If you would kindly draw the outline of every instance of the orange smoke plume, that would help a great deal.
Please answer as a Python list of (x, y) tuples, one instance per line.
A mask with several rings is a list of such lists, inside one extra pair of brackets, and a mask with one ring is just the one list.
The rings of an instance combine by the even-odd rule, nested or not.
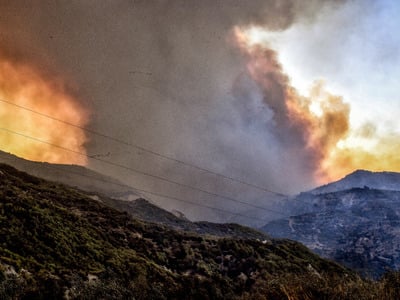
[(274, 112), (275, 127), (279, 129), (277, 134), (286, 140), (284, 145), (288, 147), (295, 147), (307, 160), (308, 167), (314, 174), (317, 181), (324, 182), (331, 179), (330, 168), (330, 161), (332, 152), (340, 140), (345, 139), (349, 130), (349, 118), (350, 108), (348, 104), (344, 103), (342, 98), (331, 94), (324, 90), (323, 82), (316, 82), (308, 97), (301, 96), (290, 84), (288, 76), (284, 73), (282, 67), (278, 61), (275, 51), (259, 44), (252, 44), (248, 37), (236, 27), (235, 32), (235, 40), (241, 51), (248, 58), (247, 67), (248, 71), (253, 80), (258, 83), (265, 96), (264, 100)]
[[(63, 82), (58, 79), (50, 79), (32, 66), (5, 58), (0, 54), (0, 100), (11, 102), (16, 105), (0, 102), (0, 141), (2, 150), (30, 160), (52, 162), (50, 163), (86, 164), (85, 148), (84, 146), (87, 139), (83, 130), (29, 111), (20, 108), (14, 105), (21, 106), (51, 117), (82, 127), (86, 125), (88, 120), (88, 113), (67, 91)], [(49, 144), (59, 145), (59, 149)], [(73, 151), (61, 149), (61, 147), (66, 148)], [(32, 137), (27, 138), (21, 135)]]
[(349, 133), (350, 127), (349, 121), (350, 107), (342, 98), (331, 94), (324, 90), (323, 82), (318, 82), (314, 84), (309, 97), (296, 97), (297, 101), (289, 102), (289, 109), (293, 121), (299, 123), (298, 119), (302, 120), (303, 127), (307, 140), (307, 151), (311, 151), (316, 161), (316, 167), (315, 174), (316, 178), (319, 183), (325, 183), (339, 178), (349, 173), (342, 168), (339, 172), (335, 170), (337, 166), (332, 164), (333, 154), (337, 153), (337, 146), (339, 142), (346, 139)]
[(277, 134), (283, 136), (284, 146), (294, 147), (297, 155), (303, 155), (308, 166), (318, 183), (325, 183), (342, 177), (357, 169), (367, 169), (373, 171), (400, 171), (400, 158), (398, 154), (400, 150), (400, 135), (395, 132), (379, 132), (371, 122), (360, 128), (351, 128), (349, 119), (350, 111), (350, 106), (344, 102), (342, 98), (331, 94), (325, 90), (323, 82), (316, 82), (307, 97), (300, 95), (290, 84), (289, 79), (278, 61), (277, 54), (266, 46), (255, 42), (243, 31), (235, 27), (233, 40), (247, 59), (247, 68), (250, 75), (259, 86), (264, 94), (264, 100), (274, 112), (275, 127), (278, 128)]

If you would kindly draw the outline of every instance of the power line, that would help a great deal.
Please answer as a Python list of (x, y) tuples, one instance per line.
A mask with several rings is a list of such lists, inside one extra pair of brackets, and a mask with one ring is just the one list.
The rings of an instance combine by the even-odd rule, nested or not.
[(172, 157), (146, 148), (136, 144), (130, 143), (96, 131), (59, 119), (23, 106), (14, 103), (0, 98), (1, 103), (2, 102), (19, 108), (39, 115), (65, 124), (82, 130), (94, 135), (111, 140), (111, 141), (140, 150), (141, 151), (146, 152), (158, 157), (175, 162), (176, 163), (190, 167), (210, 174), (251, 187), (281, 197), (287, 197), (288, 195), (265, 188), (255, 184), (220, 173), (213, 171), (209, 169), (198, 166), (192, 163), (189, 163), (182, 160), (178, 159)]
[[(200, 192), (216, 197), (234, 202), (243, 204), (255, 208), (260, 209), (282, 215), (287, 216), (284, 213), (253, 204), (233, 198), (221, 195), (202, 189), (185, 184), (184, 184), (156, 175), (119, 164), (96, 157), (90, 156), (87, 154), (58, 145), (49, 142), (18, 132), (5, 128), (0, 127), (0, 129), (11, 134), (18, 135), (28, 139), (34, 140), (34, 141), (49, 145), (53, 147), (57, 148), (82, 156), (107, 164), (150, 177), (155, 179), (173, 184)], [(154, 192), (148, 192), (149, 194), (152, 193)]]
[[(58, 171), (62, 171), (64, 173), (68, 173), (76, 175), (106, 183), (127, 188), (134, 191), (138, 193), (141, 198), (143, 196), (139, 193), (143, 193), (160, 197), (181, 202), (200, 207), (203, 207), (211, 210), (218, 211), (232, 215), (254, 220), (254, 219), (266, 222), (270, 221), (268, 220), (242, 214), (216, 207), (198, 203), (176, 197), (150, 191), (132, 186), (118, 182), (111, 181), (81, 173), (72, 171), (73, 170), (65, 169), (61, 170), (55, 166), (48, 164), (44, 164), (43, 167), (51, 169)], [(290, 216), (282, 213), (283, 216), (288, 217)]]

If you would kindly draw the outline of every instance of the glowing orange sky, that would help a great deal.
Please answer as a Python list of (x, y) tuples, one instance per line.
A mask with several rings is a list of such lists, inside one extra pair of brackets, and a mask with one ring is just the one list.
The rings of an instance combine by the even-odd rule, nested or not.
[[(52, 162), (50, 163), (86, 164), (88, 158), (72, 151), (86, 154), (84, 145), (87, 139), (83, 130), (39, 115), (6, 103), (0, 102), (0, 127), (6, 130), (0, 130), (0, 141), (2, 150), (30, 160)], [(25, 107), (60, 120), (84, 127), (88, 119), (88, 115), (84, 108), (68, 93), (62, 81), (58, 79), (49, 79), (44, 76), (32, 66), (8, 60), (0, 56), (0, 99)], [(12, 131), (72, 150), (68, 151), (9, 132)]]

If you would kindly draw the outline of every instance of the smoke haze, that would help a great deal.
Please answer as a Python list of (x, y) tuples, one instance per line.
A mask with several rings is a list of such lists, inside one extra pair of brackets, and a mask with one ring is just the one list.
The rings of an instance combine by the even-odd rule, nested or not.
[[(0, 5), (0, 47), (3, 58), (40, 68), (43, 73), (64, 77), (69, 95), (79, 95), (80, 105), (92, 111), (88, 128), (131, 143), (282, 193), (294, 193), (312, 187), (318, 179), (328, 177), (326, 168), (321, 164), (328, 155), (329, 149), (347, 134), (349, 107), (341, 98), (330, 94), (319, 83), (314, 87), (315, 99), (321, 99), (322, 118), (316, 118), (307, 99), (297, 94), (279, 63), (278, 54), (270, 49), (255, 50), (238, 45), (234, 29), (257, 25), (272, 31), (282, 31), (295, 24), (313, 22), (320, 11), (330, 12), (344, 1), (308, 1), (302, 4), (297, 1), (166, 1), (131, 1), (3, 1)], [(253, 204), (267, 207), (280, 197), (202, 172), (99, 137), (88, 135), (83, 141), (89, 155), (99, 157), (140, 170)], [(248, 211), (249, 207), (151, 178), (89, 159), (88, 166), (116, 177), (133, 186), (207, 205), (229, 209), (240, 213)], [(192, 219), (227, 220), (230, 216), (182, 203), (152, 196), (152, 200), (167, 208), (179, 208)]]

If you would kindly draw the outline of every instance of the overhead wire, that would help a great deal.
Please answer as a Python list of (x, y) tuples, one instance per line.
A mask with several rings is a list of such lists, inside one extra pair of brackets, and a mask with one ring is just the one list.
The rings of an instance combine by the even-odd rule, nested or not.
[[(253, 219), (266, 222), (270, 220), (247, 215), (216, 207), (195, 202), (183, 199), (178, 197), (166, 195), (162, 193), (159, 193), (147, 190), (118, 182), (111, 181), (101, 178), (94, 176), (85, 175), (85, 174), (67, 169), (60, 170), (56, 165), (44, 164), (43, 167), (51, 169), (58, 171), (62, 171), (63, 173), (67, 173), (76, 175), (91, 179), (110, 184), (126, 188), (135, 191), (139, 197), (143, 196), (141, 193), (147, 194), (159, 197), (177, 201), (204, 208), (229, 214), (233, 216), (244, 217), (242, 218)], [(283, 213), (281, 214), (289, 218), (289, 215), (285, 215)], [(270, 211), (275, 213), (275, 211)], [(7, 132), (11, 133), (10, 131)]]
[[(123, 165), (106, 160), (96, 157), (91, 156), (85, 153), (70, 149), (69, 148), (45, 141), (38, 138), (27, 135), (23, 133), (12, 130), (8, 128), (0, 127), (0, 130), (29, 139), (33, 140), (37, 142), (49, 145), (53, 147), (57, 148), (94, 160), (113, 166), (118, 167), (130, 171), (153, 178), (162, 181), (166, 182), (190, 189), (207, 194), (211, 196), (216, 197), (245, 205), (273, 213), (281, 215), (287, 217), (287, 214), (281, 212), (276, 210), (271, 209), (256, 205), (243, 201), (230, 197), (225, 196), (202, 189), (185, 184), (180, 183), (163, 177), (139, 170)], [(166, 195), (160, 193), (156, 193), (149, 191), (145, 192), (157, 196), (165, 197)], [(184, 200), (173, 197), (167, 196), (169, 198), (175, 200), (182, 201)], [(189, 201), (185, 201), (185, 202), (194, 204), (194, 202)], [(214, 208), (222, 211), (222, 209)], [(144, 192), (144, 190), (141, 191)]]
[(54, 117), (37, 111), (27, 107), (8, 101), (4, 99), (0, 99), (0, 102), (2, 102), (30, 112), (67, 125), (73, 127), (80, 129), (86, 132), (109, 140), (126, 146), (131, 147), (164, 159), (199, 170), (230, 181), (239, 183), (246, 186), (260, 190), (281, 197), (287, 197), (288, 195), (278, 192), (272, 190), (255, 184), (220, 173), (214, 171), (176, 158), (163, 154), (139, 145), (128, 142), (84, 127)]

